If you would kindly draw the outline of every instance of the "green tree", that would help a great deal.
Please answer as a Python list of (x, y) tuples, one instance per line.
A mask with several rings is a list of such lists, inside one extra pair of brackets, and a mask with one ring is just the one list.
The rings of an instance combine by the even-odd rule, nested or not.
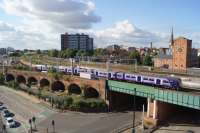
[(36, 53), (39, 54), (41, 54), (41, 50), (39, 49), (37, 49)]
[(141, 64), (141, 60), (140, 53), (139, 52), (135, 50), (135, 51), (130, 52), (129, 54), (129, 58), (132, 59), (136, 59), (138, 64)]
[(83, 50), (79, 50), (78, 52), (77, 50), (76, 56), (83, 56), (81, 55), (85, 52)]
[(94, 56), (103, 56), (106, 52), (106, 50), (101, 48), (98, 48), (93, 51)]
[(77, 52), (77, 50), (69, 49), (67, 49), (60, 52), (60, 57), (65, 58), (72, 58), (76, 56)]
[(146, 55), (144, 58), (143, 63), (143, 65), (150, 66), (154, 65), (153, 64), (152, 57), (150, 55)]
[(59, 51), (55, 49), (50, 50), (48, 51), (48, 55), (52, 57), (58, 57), (59, 53)]
[(15, 53), (10, 53), (9, 56), (12, 57), (19, 57), (23, 55), (23, 52), (13, 52)]

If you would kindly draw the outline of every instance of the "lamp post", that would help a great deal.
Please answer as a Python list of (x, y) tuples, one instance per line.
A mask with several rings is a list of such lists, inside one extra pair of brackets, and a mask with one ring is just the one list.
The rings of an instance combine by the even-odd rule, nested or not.
[(134, 88), (133, 102), (133, 126), (132, 133), (135, 133), (135, 98), (136, 92), (136, 88)]
[(2, 129), (3, 133), (6, 133), (6, 125), (4, 123)]
[(71, 75), (72, 77), (74, 72), (73, 63), (73, 58), (71, 58), (71, 66), (72, 70)]
[(53, 119), (52, 121), (53, 133), (55, 133), (55, 121)]
[(36, 129), (36, 122), (35, 124), (36, 120), (36, 117), (34, 116), (33, 115), (32, 120), (34, 125), (35, 131)]
[(30, 129), (30, 133), (32, 133), (32, 121), (33, 120), (29, 119)]

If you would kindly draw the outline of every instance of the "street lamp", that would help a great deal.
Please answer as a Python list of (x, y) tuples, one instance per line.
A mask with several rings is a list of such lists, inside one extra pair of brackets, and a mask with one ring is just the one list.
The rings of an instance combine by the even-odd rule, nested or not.
[(36, 123), (35, 125), (36, 117), (34, 116), (33, 115), (32, 120), (34, 125), (35, 131), (36, 129)]
[(32, 121), (33, 120), (29, 119), (30, 128), (30, 132), (32, 133)]
[(4, 123), (2, 129), (3, 127), (2, 131), (3, 129), (3, 133), (6, 133), (6, 125)]
[(52, 120), (53, 132), (54, 133), (55, 133), (55, 122), (56, 121)]

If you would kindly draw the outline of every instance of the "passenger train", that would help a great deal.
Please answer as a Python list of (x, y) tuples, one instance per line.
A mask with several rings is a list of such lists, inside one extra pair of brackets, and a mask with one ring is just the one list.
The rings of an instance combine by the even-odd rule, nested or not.
[(72, 68), (73, 67), (60, 66), (56, 66), (40, 65), (36, 65), (35, 68), (38, 71), (48, 71), (50, 68), (55, 70), (55, 71), (64, 73), (65, 74), (71, 74), (73, 71), (73, 74), (78, 75), (81, 73), (79, 72), (85, 72), (93, 74), (96, 77), (101, 78), (105, 78), (113, 80), (118, 80), (122, 81), (135, 83), (148, 85), (153, 86), (162, 87), (168, 89), (172, 89), (179, 90), (181, 87), (181, 81), (179, 78), (171, 77), (165, 77), (153, 76), (149, 76), (141, 74), (128, 73), (120, 72), (115, 72), (111, 71), (109, 72), (97, 69), (87, 68), (76, 67)]

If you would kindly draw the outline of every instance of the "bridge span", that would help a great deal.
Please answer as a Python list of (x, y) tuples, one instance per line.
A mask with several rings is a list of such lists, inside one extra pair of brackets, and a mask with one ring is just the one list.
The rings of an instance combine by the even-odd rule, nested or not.
[[(177, 106), (181, 106), (190, 108), (198, 110), (200, 110), (200, 95), (197, 93), (195, 93), (171, 90), (159, 88), (148, 86), (138, 84), (128, 83), (116, 81), (108, 80), (107, 83), (107, 90), (111, 92), (115, 92), (138, 96), (138, 97), (142, 97), (147, 99), (147, 117), (144, 119), (148, 119), (154, 121), (156, 125), (159, 119), (161, 121), (167, 119), (168, 116), (175, 111), (176, 107)], [(116, 96), (112, 96), (112, 94), (111, 93), (109, 100), (110, 98), (110, 105), (114, 105), (116, 101), (113, 101), (114, 99), (117, 100)], [(125, 99), (121, 97), (119, 97), (117, 98), (119, 99)], [(126, 104), (122, 102), (121, 104)]]

